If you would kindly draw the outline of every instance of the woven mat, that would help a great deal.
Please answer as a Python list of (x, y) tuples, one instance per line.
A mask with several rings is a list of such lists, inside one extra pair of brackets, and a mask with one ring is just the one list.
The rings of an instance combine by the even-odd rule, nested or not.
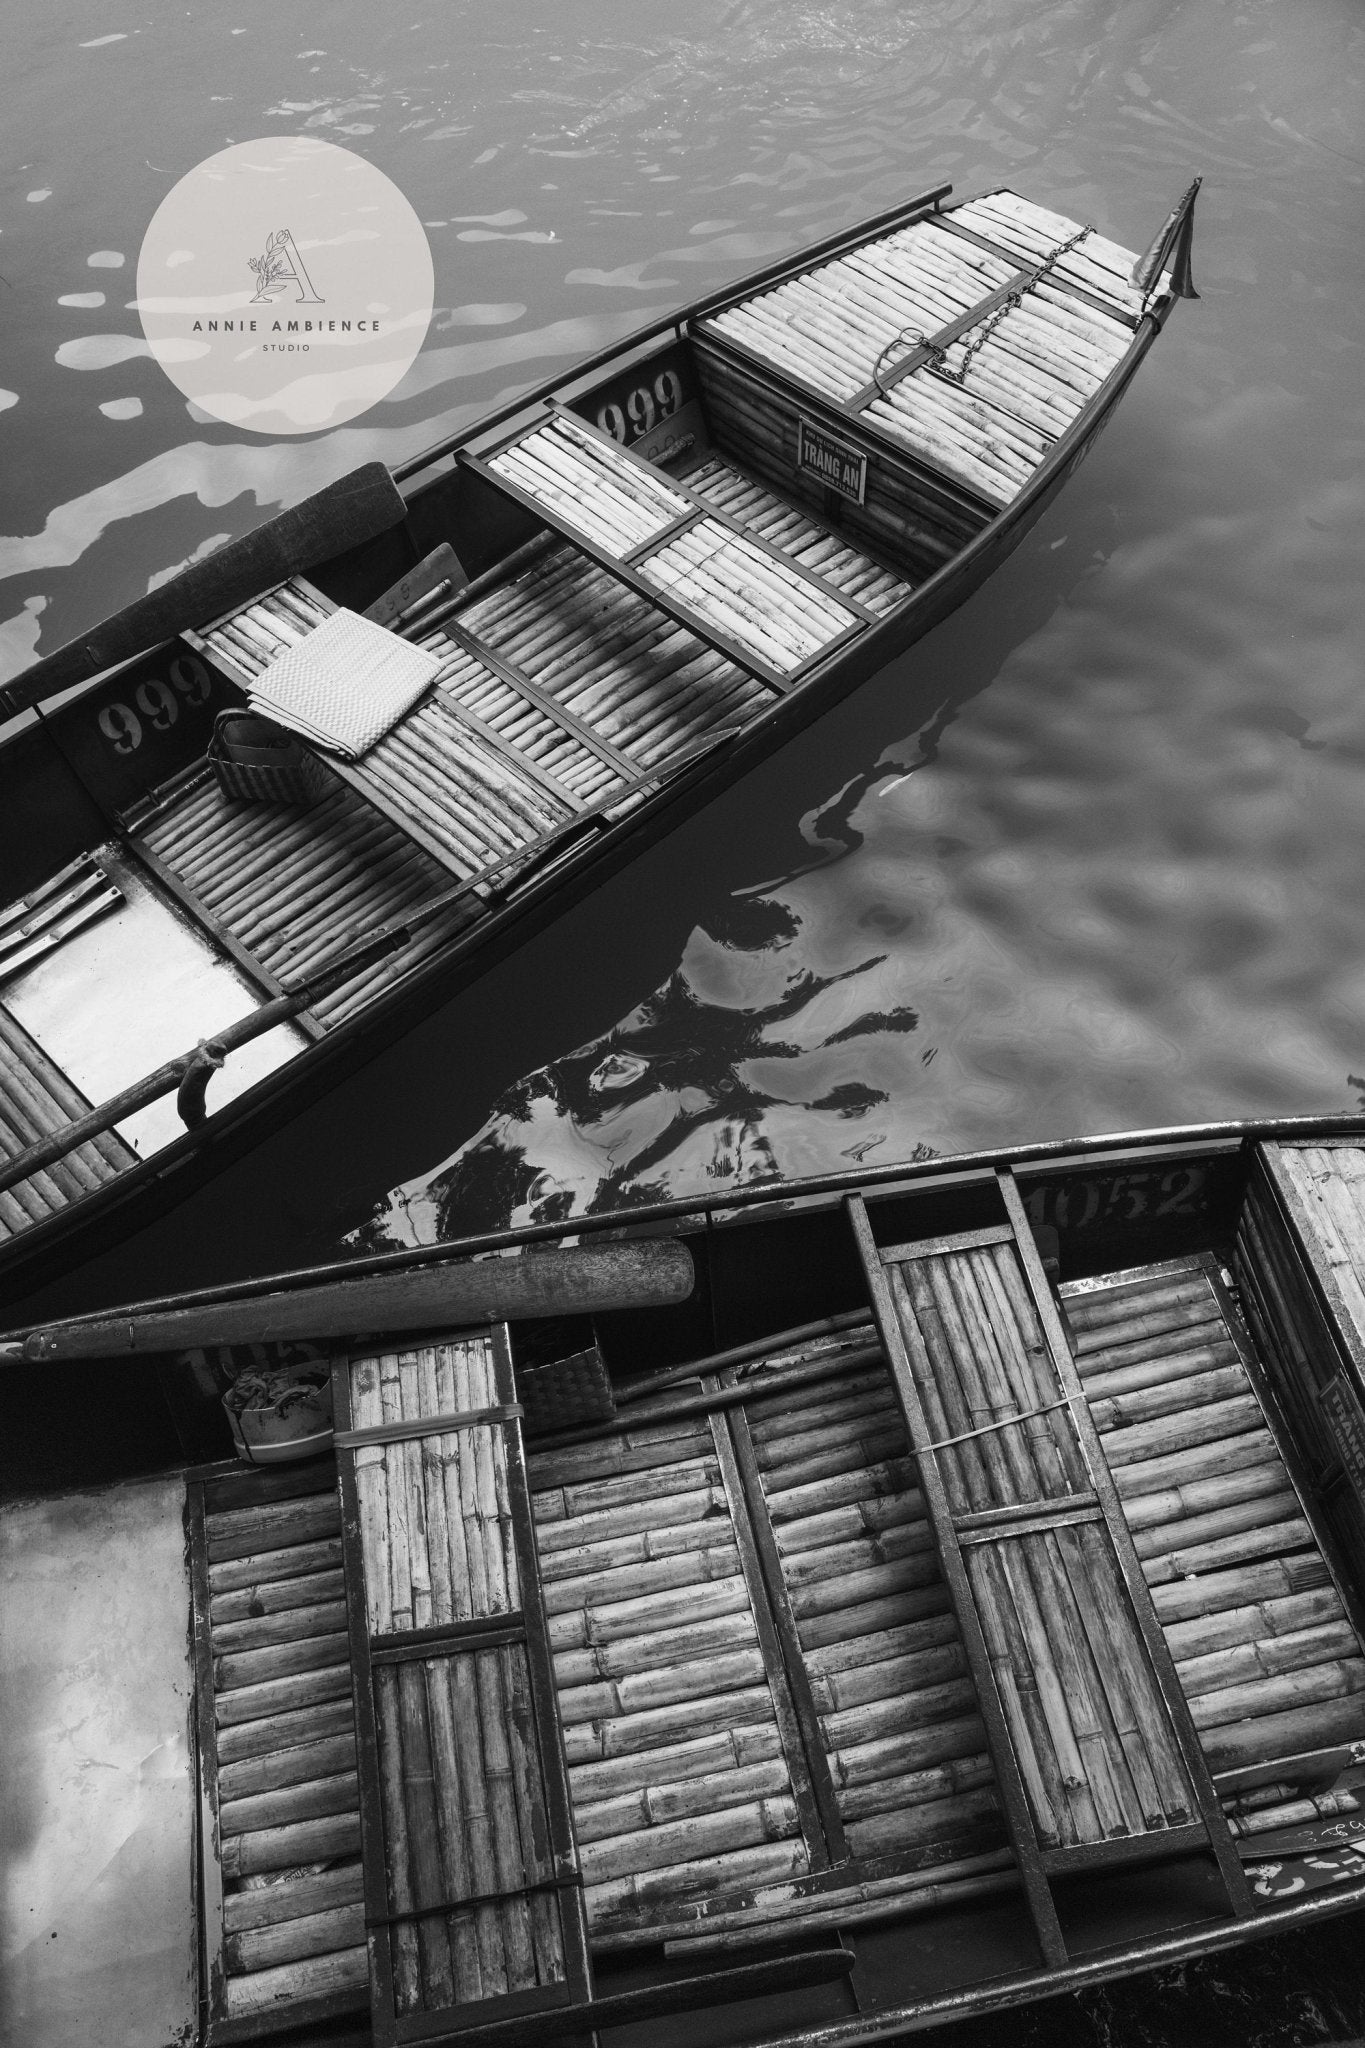
[(429, 687), (440, 666), (436, 658), (376, 624), (341, 607), (303, 640), (270, 663), (247, 686), (252, 707), (319, 747), (351, 759), (361, 755), (401, 720)]

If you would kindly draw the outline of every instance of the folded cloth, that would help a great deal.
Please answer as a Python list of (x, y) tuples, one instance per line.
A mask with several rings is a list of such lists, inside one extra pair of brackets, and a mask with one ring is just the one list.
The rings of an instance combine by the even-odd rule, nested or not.
[(304, 638), (268, 664), (247, 685), (252, 708), (322, 748), (352, 759), (364, 753), (397, 723), (428, 689), (440, 666), (436, 658), (381, 626), (341, 607)]

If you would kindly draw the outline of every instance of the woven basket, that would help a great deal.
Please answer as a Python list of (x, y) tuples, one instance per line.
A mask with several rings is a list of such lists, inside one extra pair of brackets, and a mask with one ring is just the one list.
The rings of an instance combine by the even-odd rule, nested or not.
[(310, 806), (327, 792), (333, 780), (324, 765), (306, 748), (284, 730), (252, 712), (233, 708), (218, 713), (207, 755), (222, 794), (229, 799), (259, 801)]
[(609, 1376), (596, 1345), (568, 1357), (537, 1365), (517, 1366), (516, 1377), (528, 1438), (610, 1420), (616, 1411)]

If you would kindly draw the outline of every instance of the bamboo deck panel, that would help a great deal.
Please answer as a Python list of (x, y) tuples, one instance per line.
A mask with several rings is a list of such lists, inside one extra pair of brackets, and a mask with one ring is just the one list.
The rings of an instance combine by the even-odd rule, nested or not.
[(1359, 1371), (1365, 1366), (1365, 1147), (1344, 1142), (1321, 1146), (1272, 1144), (1261, 1147), (1263, 1170), (1293, 1228), (1322, 1291), (1342, 1348)]
[(670, 1923), (691, 1903), (713, 1902), (810, 1869), (756, 1614), (711, 1422), (703, 1419), (643, 1426), (627, 1434), (565, 1450), (532, 1454), (530, 1466), (536, 1533), (590, 1932), (595, 1939), (626, 1928)]
[(347, 1515), (352, 1644), (357, 1666), (368, 1912), (373, 1948), (372, 2011), (378, 2041), (425, 2038), (436, 2014), (456, 2026), (538, 2010), (588, 1995), (580, 1894), (552, 1708), (509, 1355), (491, 1334), (344, 1359), (335, 1368), (343, 1497)]
[[(928, 1864), (999, 1848), (1006, 1839), (978, 1701), (885, 1360), (879, 1357), (831, 1381), (776, 1391), (744, 1408), (850, 1858), (859, 1863), (909, 1855)], [(799, 1363), (868, 1346), (870, 1325), (843, 1343), (807, 1347)]]
[(1365, 1656), (1251, 1380), (1228, 1303), (1208, 1261), (1186, 1260), (1108, 1281), (1061, 1288), (1086, 1396), (1209, 1766), (1219, 1772), (1365, 1737)]
[(719, 336), (842, 411), (995, 507), (1008, 505), (1128, 352), (1142, 302), (1127, 281), (1136, 257), (1080, 224), (1001, 191), (875, 239), (699, 322), (698, 334)]
[[(744, 718), (772, 700), (762, 684), (592, 561), (563, 545), (550, 550), (530, 569), (470, 605), (457, 619), (475, 657), (499, 665), (504, 682), (453, 672), (467, 704), (519, 745), (524, 728), (532, 745), (547, 747), (553, 735), (519, 700), (514, 678), (522, 677), (545, 699), (615, 751), (627, 774), (648, 771), (725, 721)], [(612, 769), (583, 761), (583, 742), (574, 747), (560, 733), (555, 742), (565, 761), (562, 778), (582, 800), (611, 789)], [(443, 636), (439, 633), (423, 643), (440, 654)], [(558, 759), (545, 764), (561, 774)]]
[(1006, 1223), (938, 1240), (878, 1247), (863, 1203), (851, 1201), (852, 1220), (919, 1468), (920, 1482), (974, 1677), (1012, 1843), (1045, 1961), (1060, 1964), (1068, 1954), (1051, 1887), (1062, 1875), (1208, 1850), (1216, 1860), (1234, 1914), (1249, 1914), (1253, 1902), (1123, 1515), (1012, 1175), (998, 1173)]
[(210, 1973), (210, 2039), (253, 2022), (283, 2027), (322, 2007), (363, 2005), (367, 1979), (352, 1685), (334, 1473), (329, 1462), (280, 1473), (241, 1473), (191, 1486), (191, 1539), (196, 1595), (201, 1783), (207, 1808), (202, 1843)]
[[(912, 1361), (932, 1438), (947, 1447), (937, 1453), (953, 1516), (963, 1535), (967, 1569), (1040, 1844), (1051, 1850), (1114, 1841), (1188, 1823), (1195, 1813), (1192, 1786), (1143, 1647), (1091, 1485), (1087, 1464), (1011, 1241), (899, 1259), (889, 1267), (891, 1287), (903, 1329), (918, 1331), (923, 1349)], [(1038, 1510), (1033, 1526), (1020, 1510)]]
[(596, 550), (606, 564), (638, 579), (637, 596), (653, 590), (681, 609), (676, 622), (717, 640), (717, 649), (760, 664), (763, 672), (792, 677), (841, 642), (865, 630), (873, 615), (826, 577), (809, 549), (799, 556), (764, 540), (757, 530), (730, 519), (715, 497), (697, 495), (684, 475), (669, 480), (659, 470), (566, 413), (554, 413), (488, 458), (485, 473), (513, 488), (523, 501)]
[[(147, 856), (154, 875), (166, 875), (210, 934), (223, 933), (275, 983), (300, 981), (354, 944), (450, 885), (442, 867), (354, 791), (339, 782), (310, 808), (226, 800), (208, 768), (178, 785), (166, 803), (132, 834), (133, 849)], [(472, 915), (471, 907), (455, 905), (426, 926), (396, 954), (364, 971), (319, 1002), (315, 1017), (325, 1029), (358, 1011), (384, 985), (434, 950)]]
[[(4, 1006), (0, 1003), (0, 1161), (14, 1159), (20, 1152), (88, 1112), (93, 1105)], [(137, 1156), (114, 1130), (98, 1135), (0, 1195), (0, 1240), (14, 1236), (102, 1184), (136, 1162)]]

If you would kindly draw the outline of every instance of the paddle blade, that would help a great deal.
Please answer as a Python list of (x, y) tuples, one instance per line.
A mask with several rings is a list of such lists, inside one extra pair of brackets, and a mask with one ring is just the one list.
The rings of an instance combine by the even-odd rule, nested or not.
[(408, 1330), (447, 1330), (507, 1320), (566, 1316), (667, 1305), (687, 1299), (696, 1278), (688, 1246), (671, 1237), (529, 1251), (514, 1257), (432, 1262), (304, 1287), (140, 1312), (137, 1306), (34, 1330), (0, 1345), (0, 1363), (26, 1364), (168, 1352), (214, 1345), (375, 1336)]

